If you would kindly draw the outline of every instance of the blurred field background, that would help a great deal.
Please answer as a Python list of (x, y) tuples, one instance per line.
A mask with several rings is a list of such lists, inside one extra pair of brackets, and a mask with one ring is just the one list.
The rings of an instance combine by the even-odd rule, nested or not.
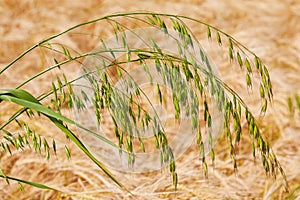
[[(225, 1), (191, 0), (181, 1), (177, 0), (163, 1), (158, 0), (146, 1), (103, 1), (89, 0), (83, 1), (75, 0), (71, 1), (41, 0), (0, 0), (0, 69), (5, 66), (22, 52), (42, 39), (64, 30), (79, 23), (113, 13), (143, 10), (185, 15), (205, 21), (228, 33), (257, 54), (268, 67), (274, 87), (274, 102), (265, 117), (260, 120), (262, 127), (286, 173), (290, 188), (290, 194), (285, 192), (280, 175), (276, 179), (266, 176), (259, 160), (253, 161), (251, 153), (251, 147), (245, 134), (244, 145), (240, 145), (238, 173), (234, 173), (230, 160), (223, 150), (224, 141), (220, 141), (220, 145), (216, 150), (216, 161), (215, 168), (209, 167), (209, 179), (205, 180), (196, 147), (189, 149), (185, 156), (177, 161), (177, 169), (179, 177), (178, 191), (174, 192), (171, 177), (167, 170), (145, 174), (126, 174), (114, 171), (115, 176), (134, 193), (134, 197), (121, 190), (73, 145), (70, 145), (72, 156), (70, 162), (64, 154), (63, 144), (65, 137), (42, 120), (34, 121), (32, 125), (37, 132), (44, 133), (57, 139), (59, 148), (57, 157), (53, 156), (49, 161), (31, 150), (20, 152), (14, 151), (12, 156), (4, 154), (0, 155), (0, 167), (9, 175), (45, 184), (58, 189), (64, 192), (45, 191), (24, 185), (25, 191), (20, 191), (16, 183), (6, 184), (4, 180), (0, 180), (0, 199), (176, 199), (284, 199), (289, 196), (293, 199), (300, 199), (300, 119), (296, 109), (294, 115), (290, 114), (287, 104), (288, 97), (300, 92), (300, 0), (267, 0), (263, 1), (251, 0), (237, 1), (231, 0)], [(0, 84), (1, 88), (15, 87), (19, 81), (24, 79), (42, 69), (44, 65), (41, 52), (26, 57), (8, 73), (1, 77)], [(70, 37), (60, 42), (83, 50), (95, 48), (99, 44), (94, 40), (81, 42), (77, 37)], [(211, 57), (226, 80), (238, 84), (243, 81), (235, 77), (228, 71), (228, 67), (218, 63), (218, 55)], [(34, 85), (30, 85), (26, 88), (36, 94), (40, 93), (45, 85), (49, 84), (49, 78), (46, 77)], [(0, 125), (9, 118), (11, 113), (9, 105), (5, 110), (0, 110)], [(112, 34), (103, 27), (100, 31), (91, 26), (89, 30), (93, 33)], [(70, 69), (69, 74), (78, 72)]]

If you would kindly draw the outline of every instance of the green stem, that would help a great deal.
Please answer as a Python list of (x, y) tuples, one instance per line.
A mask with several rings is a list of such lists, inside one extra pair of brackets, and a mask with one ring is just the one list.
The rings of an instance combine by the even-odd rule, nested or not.
[(231, 38), (234, 42), (245, 49), (253, 55), (256, 56), (256, 54), (229, 35), (216, 27), (209, 24), (200, 20), (194, 19), (193, 18), (181, 15), (167, 14), (162, 13), (146, 12), (142, 11), (144, 12), (138, 12), (120, 13), (109, 15), (89, 21), (82, 23), (79, 24), (72, 27), (41, 41), (30, 48), (24, 52), (16, 58), (0, 71), (0, 75), (9, 68), (15, 63), (27, 54), (36, 48), (45, 43), (71, 31), (82, 26), (97, 22), (106, 19), (117, 17), (127, 16), (142, 15), (156, 15), (168, 17), (172, 17), (186, 19), (205, 25), (210, 27), (218, 31), (226, 36)]

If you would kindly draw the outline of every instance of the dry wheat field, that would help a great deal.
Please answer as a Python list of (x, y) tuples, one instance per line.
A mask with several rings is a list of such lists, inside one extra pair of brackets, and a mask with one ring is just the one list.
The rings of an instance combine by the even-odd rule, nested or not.
[[(125, 173), (112, 170), (113, 174), (130, 190), (132, 195), (121, 189), (112, 181), (70, 141), (71, 160), (66, 157), (63, 144), (67, 142), (65, 136), (43, 119), (31, 121), (31, 126), (39, 133), (55, 138), (57, 143), (57, 155), (52, 157), (47, 161), (44, 156), (28, 149), (21, 152), (12, 149), (12, 154), (0, 154), (0, 168), (4, 170), (7, 175), (44, 184), (60, 190), (60, 192), (39, 189), (23, 184), (24, 190), (20, 191), (17, 183), (12, 181), (8, 185), (4, 179), (0, 179), (0, 199), (144, 199), (296, 199), (300, 199), (300, 110), (293, 105), (289, 107), (287, 99), (291, 96), (293, 102), (295, 94), (300, 94), (300, 0), (247, 0), (239, 1), (229, 0), (225, 1), (217, 0), (171, 0), (167, 1), (157, 0), (142, 1), (90, 0), (83, 1), (75, 0), (0, 0), (0, 65), (1, 69), (25, 50), (41, 40), (77, 24), (113, 13), (135, 11), (150, 11), (183, 15), (199, 19), (215, 26), (229, 34), (258, 55), (269, 70), (273, 86), (274, 99), (267, 112), (259, 121), (264, 135), (270, 143), (285, 172), (289, 187), (289, 193), (285, 190), (282, 177), (278, 174), (277, 178), (266, 176), (259, 157), (254, 161), (248, 136), (245, 133), (238, 150), (238, 170), (234, 172), (231, 160), (224, 148), (225, 143), (221, 138), (215, 146), (216, 160), (214, 166), (209, 166), (208, 180), (203, 174), (203, 170), (199, 160), (199, 153), (196, 145), (192, 145), (183, 156), (177, 160), (177, 171), (179, 179), (177, 190), (172, 186), (172, 178), (167, 169), (148, 173)], [(0, 83), (0, 88), (11, 88), (46, 67), (50, 63), (41, 50), (24, 57), (24, 58), (8, 72), (1, 76)], [(223, 79), (234, 85), (237, 90), (243, 80), (236, 74), (231, 72), (231, 68), (220, 60), (218, 55), (212, 51), (210, 56), (217, 67)], [(99, 45), (99, 41), (92, 38), (84, 42), (76, 34), (63, 38), (60, 42), (64, 44), (84, 51), (93, 49)], [(24, 88), (35, 94), (40, 94), (43, 90), (55, 76), (54, 71), (53, 74), (39, 79), (33, 84), (29, 84)], [(2, 106), (0, 112), (0, 124), (4, 123), (12, 115), (13, 105)], [(101, 34), (108, 37), (112, 32), (104, 27), (88, 26), (88, 31), (93, 34)], [(67, 73), (75, 76), (78, 71), (68, 67)], [(241, 90), (240, 95), (246, 97), (250, 92)], [(255, 104), (255, 99), (250, 99), (250, 103)]]

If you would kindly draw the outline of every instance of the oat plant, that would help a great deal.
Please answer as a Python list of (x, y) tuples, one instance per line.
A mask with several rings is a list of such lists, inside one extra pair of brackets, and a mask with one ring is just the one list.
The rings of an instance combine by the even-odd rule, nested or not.
[[(176, 158), (175, 149), (170, 145), (172, 138), (162, 123), (163, 120), (153, 104), (168, 106), (175, 123), (188, 117), (187, 124), (194, 135), (203, 169), (203, 173), (207, 178), (210, 161), (214, 164), (215, 158), (214, 143), (215, 145), (214, 128), (215, 124), (213, 114), (214, 106), (221, 119), (221, 135), (226, 142), (233, 166), (237, 170), (236, 150), (243, 134), (249, 134), (252, 139), (252, 153), (254, 158), (259, 155), (263, 167), (267, 175), (275, 176), (279, 173), (283, 178), (285, 187), (287, 187), (285, 174), (269, 143), (263, 136), (254, 114), (239, 93), (229, 84), (225, 83), (217, 73), (213, 64), (214, 57), (210, 58), (199, 42), (204, 38), (215, 48), (222, 49), (229, 65), (228, 72), (239, 70), (243, 76), (245, 90), (258, 90), (261, 101), (260, 114), (263, 115), (272, 101), (272, 86), (268, 70), (257, 55), (232, 37), (216, 27), (199, 20), (184, 16), (168, 14), (141, 12), (110, 14), (109, 15), (90, 21), (79, 24), (39, 42), (27, 50), (0, 71), (0, 76), (17, 67), (19, 62), (32, 52), (39, 51), (51, 58), (52, 64), (13, 88), (0, 88), (1, 110), (8, 104), (18, 105), (14, 114), (0, 126), (1, 134), (1, 154), (12, 154), (12, 148), (19, 150), (32, 149), (48, 159), (57, 152), (57, 145), (63, 146), (67, 157), (71, 157), (67, 144), (57, 144), (55, 138), (49, 138), (33, 129), (30, 122), (36, 118), (46, 118), (50, 124), (54, 125), (72, 142), (113, 181), (123, 189), (129, 192), (125, 184), (111, 173), (104, 160), (98, 159), (81, 138), (79, 132), (83, 132), (106, 144), (126, 157), (128, 166), (134, 169), (138, 152), (147, 153), (149, 146), (145, 144), (152, 142), (159, 155), (161, 166), (168, 166), (175, 190), (180, 180), (176, 172)], [(76, 113), (85, 112), (88, 106), (93, 110), (93, 116), (98, 127), (102, 126), (103, 119), (112, 123), (112, 136), (108, 137), (82, 123), (78, 118), (70, 116), (67, 111), (74, 109)], [(82, 52), (59, 42), (71, 35), (81, 37), (83, 42), (93, 39), (99, 42), (99, 47), (92, 51)], [(49, 87), (39, 94), (23, 88), (43, 76), (55, 73), (57, 79), (48, 82)], [(156, 103), (149, 97), (149, 93), (142, 88), (131, 74), (132, 69), (144, 74), (146, 79), (155, 89)], [(172, 41), (176, 48), (171, 51), (165, 51), (156, 37), (144, 39), (142, 31), (150, 27), (158, 35)], [(22, 190), (22, 183), (45, 189), (55, 189), (44, 185), (16, 178), (5, 174), (5, 170), (1, 170), (0, 177), (7, 181), (17, 181)], [(84, 32), (84, 27), (101, 27), (111, 33), (115, 46), (107, 45), (107, 34)], [(67, 70), (80, 72), (77, 77), (69, 76)], [(22, 132), (11, 130), (11, 126), (19, 127)], [(139, 42), (140, 46), (132, 45), (131, 39)], [(150, 142), (144, 136), (146, 131), (151, 137)], [(154, 81), (159, 77), (162, 82)], [(162, 86), (169, 88), (167, 92)], [(121, 86), (116, 87), (117, 81)], [(242, 128), (244, 121), (247, 125)]]

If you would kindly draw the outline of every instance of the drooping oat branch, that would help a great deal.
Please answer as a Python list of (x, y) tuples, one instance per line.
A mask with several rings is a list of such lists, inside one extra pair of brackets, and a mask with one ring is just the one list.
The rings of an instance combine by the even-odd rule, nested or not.
[[(19, 63), (18, 61), (32, 51), (38, 48), (54, 53), (61, 58), (53, 58), (54, 64), (21, 83), (14, 89), (0, 90), (0, 102), (4, 100), (24, 107), (17, 112), (5, 123), (0, 128), (5, 136), (6, 142), (1, 143), (4, 150), (10, 151), (7, 141), (18, 149), (33, 145), (38, 151), (43, 145), (46, 155), (46, 159), (50, 158), (50, 146), (45, 138), (36, 134), (24, 123), (25, 135), (15, 135), (4, 128), (9, 124), (15, 121), (21, 114), (37, 112), (44, 115), (61, 130), (95, 163), (117, 184), (122, 188), (127, 190), (89, 150), (75, 134), (68, 129), (67, 124), (74, 125), (119, 151), (128, 155), (128, 165), (133, 168), (138, 154), (136, 150), (140, 146), (142, 152), (146, 152), (144, 134), (149, 133), (154, 139), (155, 147), (159, 152), (161, 165), (168, 164), (173, 178), (173, 183), (176, 189), (178, 182), (176, 170), (176, 149), (170, 143), (170, 138), (163, 123), (163, 119), (155, 108), (156, 102), (143, 87), (139, 79), (135, 77), (130, 68), (137, 74), (143, 74), (143, 80), (154, 87), (159, 106), (167, 106), (172, 112), (172, 116), (177, 123), (187, 118), (188, 131), (195, 133), (205, 176), (208, 176), (207, 154), (209, 154), (213, 164), (215, 160), (214, 143), (215, 126), (222, 126), (226, 138), (234, 169), (237, 169), (235, 147), (240, 142), (242, 135), (242, 120), (246, 121), (248, 125), (248, 132), (252, 138), (252, 153), (255, 158), (257, 149), (261, 154), (263, 166), (267, 174), (276, 175), (278, 169), (286, 182), (284, 172), (272, 150), (268, 142), (264, 139), (256, 120), (250, 109), (239, 95), (239, 92), (234, 90), (218, 76), (216, 68), (194, 33), (195, 27), (191, 28), (188, 24), (193, 23), (206, 31), (202, 32), (210, 41), (214, 40), (226, 50), (229, 64), (239, 66), (245, 77), (245, 84), (248, 89), (253, 89), (255, 78), (254, 73), (258, 74), (259, 92), (262, 104), (260, 113), (265, 113), (273, 95), (270, 76), (267, 68), (258, 56), (225, 32), (205, 22), (185, 16), (147, 12), (135, 12), (113, 14), (77, 25), (50, 37), (36, 44), (19, 56), (0, 71), (0, 75)], [(114, 39), (106, 40), (100, 36), (101, 47), (91, 52), (81, 53), (62, 44), (58, 44), (55, 39), (61, 37), (87, 25), (99, 23), (112, 27)], [(116, 142), (65, 116), (64, 110), (67, 103), (67, 109), (84, 110), (91, 106), (97, 125), (101, 126), (103, 112), (107, 112), (113, 124)], [(56, 69), (60, 69), (62, 76), (57, 76), (55, 81), (48, 81), (52, 91), (46, 91), (37, 98), (33, 97), (30, 93), (21, 90), (22, 87), (43, 75), (50, 73)], [(80, 76), (69, 80), (61, 69), (69, 65), (75, 66), (79, 63), (82, 67)], [(159, 40), (170, 41), (171, 46), (176, 48), (168, 49)], [(42, 105), (40, 101), (49, 99), (51, 106)], [(215, 116), (221, 117), (221, 123), (215, 122)], [(66, 155), (70, 157), (70, 153), (66, 147)], [(90, 62), (82, 62), (83, 57)], [(145, 31), (151, 26), (150, 32)], [(32, 142), (27, 142), (29, 136)], [(123, 22), (124, 17), (128, 23)]]

